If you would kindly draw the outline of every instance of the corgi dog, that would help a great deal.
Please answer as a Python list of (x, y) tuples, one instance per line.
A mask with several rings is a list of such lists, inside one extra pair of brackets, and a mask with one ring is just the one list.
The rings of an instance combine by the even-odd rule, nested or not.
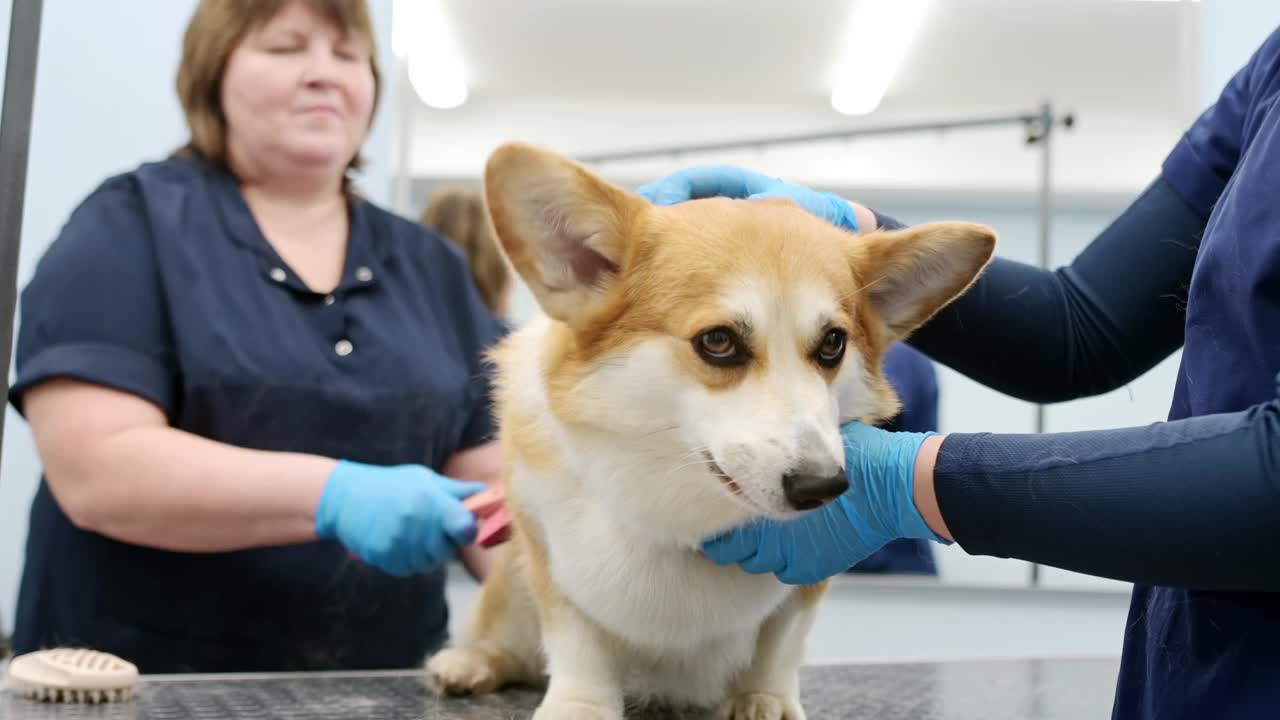
[(968, 288), (991, 259), (997, 238), (989, 227), (941, 222), (898, 231), (846, 233), (787, 200), (702, 199), (659, 207), (549, 150), (511, 142), (491, 153), (484, 171), (484, 191), (492, 228), (512, 265), (535, 296), (542, 314), (504, 339), (493, 352), (498, 436), (509, 465), (504, 493), (513, 524), (458, 638), (426, 660), (427, 683), (440, 695), (486, 693), (514, 683), (544, 688), (536, 720), (618, 720), (634, 703), (705, 709), (720, 718), (805, 720), (798, 679), (809, 631), (826, 584), (799, 586), (710, 561), (698, 549), (706, 538), (754, 519), (792, 519), (837, 497), (847, 489), (840, 424), (852, 419), (874, 422), (897, 414), (899, 401), (881, 373), (883, 352)]

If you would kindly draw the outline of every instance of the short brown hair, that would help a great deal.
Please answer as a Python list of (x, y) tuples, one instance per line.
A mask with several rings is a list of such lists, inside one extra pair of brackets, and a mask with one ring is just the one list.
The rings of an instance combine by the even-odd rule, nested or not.
[(468, 261), (474, 282), (487, 306), (495, 313), (501, 312), (502, 299), (510, 281), (510, 271), (505, 256), (492, 231), (482, 196), (479, 192), (459, 187), (446, 187), (433, 194), (422, 212), (421, 223), (438, 231), (462, 249)]
[[(248, 33), (270, 20), (292, 0), (200, 0), (183, 36), (181, 60), (176, 79), (177, 92), (190, 132), (190, 140), (177, 154), (198, 156), (223, 167), (228, 167), (226, 119), (221, 106), (222, 78), (230, 55)], [(370, 63), (374, 84), (373, 108), (378, 104), (381, 79), (371, 18), (366, 0), (304, 0), (314, 12), (362, 38), (370, 47)], [(348, 170), (360, 170), (364, 160), (357, 152), (348, 165)], [(350, 191), (350, 178), (344, 178), (344, 189)]]

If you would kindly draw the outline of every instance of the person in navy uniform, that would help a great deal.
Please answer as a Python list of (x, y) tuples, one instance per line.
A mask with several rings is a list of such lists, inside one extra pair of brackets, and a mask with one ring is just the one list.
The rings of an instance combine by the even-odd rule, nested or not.
[(17, 654), (52, 646), (87, 645), (134, 661), (144, 673), (312, 670), (414, 667), (447, 636), (444, 566), (459, 556), (476, 578), (485, 575), (489, 557), (474, 546), (475, 519), (460, 502), (501, 475), (481, 354), (501, 331), (471, 282), (462, 253), (435, 233), (363, 200), (351, 179), (376, 103), (380, 79), (365, 0), (201, 0), (186, 31), (176, 85), (192, 138), (175, 156), (108, 178), (74, 210), (23, 290), (11, 402), (31, 426), (45, 474), (33, 501), (12, 649)]
[[(893, 386), (901, 401), (902, 409), (897, 415), (878, 426), (890, 432), (938, 432), (939, 395), (936, 372), (932, 360), (906, 343), (895, 343), (886, 352), (883, 365), (885, 379)], [(878, 574), (936, 576), (938, 571), (930, 543), (924, 539), (900, 538), (889, 542), (849, 569), (851, 574)]]
[[(1276, 29), (1172, 148), (1154, 181), (1070, 265), (1049, 271), (998, 258), (968, 292), (925, 324), (907, 342), (933, 359), (1005, 393), (1043, 404), (1098, 394), (1123, 386), (1181, 348), (1181, 362), (1167, 419), (1144, 427), (1064, 433), (1022, 434), (890, 432), (855, 422), (843, 427), (850, 489), (836, 501), (792, 523), (750, 523), (707, 541), (703, 549), (715, 562), (806, 584), (842, 572), (889, 541), (906, 537), (957, 544), (970, 554), (1013, 558), (1134, 583), (1113, 710), (1116, 720), (1253, 720), (1280, 715), (1280, 445), (1280, 34)], [(899, 225), (889, 217), (838, 197), (737, 168), (717, 166), (685, 169), (640, 189), (661, 204), (710, 195), (787, 197), (852, 232)]]

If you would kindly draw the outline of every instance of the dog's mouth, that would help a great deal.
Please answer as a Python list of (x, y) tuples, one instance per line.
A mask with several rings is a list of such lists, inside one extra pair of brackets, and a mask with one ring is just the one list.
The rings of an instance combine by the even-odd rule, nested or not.
[(712, 473), (717, 476), (718, 480), (728, 489), (731, 494), (745, 499), (745, 495), (737, 484), (718, 464), (709, 452), (704, 451), (704, 456)]
[(725, 473), (708, 451), (704, 450), (703, 455), (711, 473), (716, 476), (722, 486), (728, 491), (729, 495), (752, 511), (759, 513), (767, 512), (762, 508), (745, 493), (732, 477)]

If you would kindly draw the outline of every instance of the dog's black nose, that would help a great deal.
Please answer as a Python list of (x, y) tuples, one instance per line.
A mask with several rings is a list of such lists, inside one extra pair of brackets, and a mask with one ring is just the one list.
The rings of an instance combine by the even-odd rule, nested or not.
[(848, 489), (848, 482), (845, 471), (841, 470), (834, 474), (827, 476), (791, 473), (784, 475), (782, 483), (785, 496), (790, 504), (797, 510), (809, 510), (820, 506), (824, 503), (835, 498)]

